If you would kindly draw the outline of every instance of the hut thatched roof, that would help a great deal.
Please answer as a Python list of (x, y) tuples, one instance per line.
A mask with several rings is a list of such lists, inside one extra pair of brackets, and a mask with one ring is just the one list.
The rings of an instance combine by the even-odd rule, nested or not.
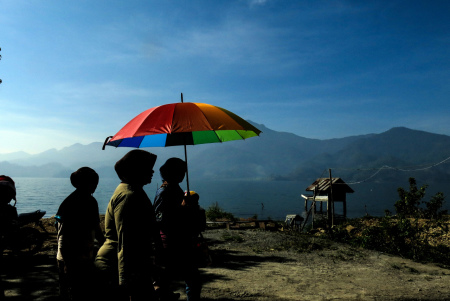
[[(317, 190), (320, 191), (328, 191), (330, 188), (330, 178), (318, 178), (316, 181), (306, 188), (306, 191), (314, 191), (317, 185)], [(342, 191), (342, 190), (347, 193), (352, 193), (355, 191), (349, 186), (340, 178), (332, 178), (332, 180), (333, 190), (337, 190)]]

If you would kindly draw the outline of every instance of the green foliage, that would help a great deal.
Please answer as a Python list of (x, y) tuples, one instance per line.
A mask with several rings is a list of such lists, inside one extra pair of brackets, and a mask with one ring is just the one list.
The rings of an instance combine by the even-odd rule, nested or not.
[(230, 221), (234, 221), (237, 219), (230, 213), (225, 211), (221, 208), (217, 202), (215, 204), (210, 206), (209, 208), (205, 210), (207, 220), (211, 221), (224, 220)]
[[(441, 210), (443, 206), (445, 197), (442, 192), (435, 193), (428, 202), (422, 200), (425, 196), (426, 190), (428, 186), (426, 184), (418, 188), (415, 178), (410, 177), (409, 180), (409, 191), (407, 191), (401, 187), (397, 189), (400, 199), (394, 204), (396, 211), (397, 215), (402, 218), (411, 217), (419, 218), (420, 217), (426, 218), (437, 219), (441, 218), (441, 217), (448, 212), (445, 210)], [(425, 209), (420, 207), (421, 203), (425, 205)]]
[(426, 218), (434, 219), (438, 219), (442, 218), (443, 215), (447, 214), (447, 210), (441, 210), (442, 206), (443, 208), (444, 200), (445, 198), (443, 193), (442, 192), (438, 192), (437, 194), (433, 196), (429, 202), (425, 202), (426, 208), (427, 209), (423, 210), (424, 216)]
[(426, 192), (427, 185), (423, 185), (420, 189), (417, 188), (417, 184), (415, 178), (409, 178), (409, 192), (400, 187), (397, 189), (399, 196), (400, 200), (397, 201), (394, 206), (398, 215), (401, 216), (408, 217), (413, 216), (417, 216), (419, 211), (419, 206), (422, 200), (425, 195), (425, 190)]

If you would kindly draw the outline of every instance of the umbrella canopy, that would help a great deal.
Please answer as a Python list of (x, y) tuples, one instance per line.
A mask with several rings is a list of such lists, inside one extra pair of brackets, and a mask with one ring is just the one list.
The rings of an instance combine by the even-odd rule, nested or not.
[(235, 140), (241, 140), (260, 135), (261, 131), (235, 114), (225, 109), (212, 105), (201, 103), (173, 103), (160, 106), (149, 109), (136, 116), (109, 140), (105, 141), (105, 145), (120, 147), (134, 147), (138, 148), (147, 147), (162, 147), (180, 145), (193, 145), (209, 143), (223, 142)]
[[(135, 117), (113, 136), (106, 138), (103, 148), (104, 149), (106, 145), (118, 147), (133, 147), (137, 148), (150, 147), (163, 147), (180, 145), (184, 145), (185, 159), (187, 164), (187, 158), (186, 145), (195, 145), (199, 144), (223, 142), (237, 140), (242, 140), (260, 135), (261, 131), (235, 114), (225, 109), (212, 105), (201, 103), (184, 103), (182, 94), (182, 103), (176, 103), (168, 104), (152, 108), (145, 111)], [(189, 192), (189, 182), (188, 171), (186, 171), (186, 177), (187, 189)]]

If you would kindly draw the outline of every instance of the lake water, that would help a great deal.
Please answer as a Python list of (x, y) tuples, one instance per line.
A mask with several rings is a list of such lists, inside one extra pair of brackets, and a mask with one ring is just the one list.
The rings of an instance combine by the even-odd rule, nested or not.
[[(190, 180), (190, 189), (198, 192), (200, 196), (200, 205), (205, 209), (217, 202), (225, 211), (233, 213), (237, 217), (248, 218), (256, 215), (261, 219), (271, 218), (275, 220), (284, 220), (287, 214), (304, 214), (304, 200), (300, 195), (306, 193), (305, 189), (313, 182), (279, 181), (239, 181), (235, 180), (223, 181), (194, 181)], [(74, 189), (69, 179), (59, 178), (27, 178), (15, 177), (18, 201), (16, 206), (19, 213), (29, 212), (39, 209), (48, 211), (45, 217), (50, 217), (55, 214), (60, 204)], [(367, 213), (373, 216), (383, 216), (385, 208), (394, 212), (393, 206), (398, 198), (397, 192), (398, 184), (386, 183), (361, 183), (363, 184), (350, 185), (355, 192), (347, 195), (347, 216), (351, 218), (363, 216)], [(94, 196), (98, 201), (100, 213), (105, 213), (109, 200), (120, 180), (106, 177), (106, 179), (101, 179)], [(153, 202), (155, 193), (161, 182), (156, 181), (144, 187), (148, 195)], [(336, 213), (342, 213), (342, 206), (338, 202), (335, 206)], [(443, 191), (445, 195), (449, 195), (450, 191), (445, 185), (438, 191)], [(428, 197), (435, 193), (430, 185)], [(181, 186), (184, 190), (186, 185), (182, 182)], [(407, 188), (407, 182), (402, 187)]]

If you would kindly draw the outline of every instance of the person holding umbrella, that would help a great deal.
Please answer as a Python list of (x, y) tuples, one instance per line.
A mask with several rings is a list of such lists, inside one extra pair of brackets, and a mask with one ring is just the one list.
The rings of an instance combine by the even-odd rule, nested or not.
[(152, 285), (155, 271), (154, 262), (155, 248), (159, 249), (162, 245), (156, 224), (155, 215), (152, 203), (143, 189), (143, 186), (150, 183), (154, 172), (153, 169), (157, 156), (149, 152), (141, 150), (133, 150), (128, 153), (115, 164), (115, 170), (121, 181), (110, 199), (105, 216), (106, 241), (100, 249), (96, 259), (96, 264), (102, 279), (108, 287), (102, 296), (101, 300), (117, 300), (118, 296), (124, 298), (120, 300), (152, 300), (155, 296), (154, 289)]
[(164, 248), (163, 260), (166, 272), (163, 276), (163, 287), (168, 287), (170, 282), (177, 276), (181, 276), (185, 282), (186, 288), (187, 301), (195, 301), (200, 300), (201, 286), (200, 275), (194, 259), (194, 251), (192, 241), (195, 221), (192, 221), (192, 217), (189, 213), (188, 206), (184, 206), (185, 193), (181, 188), (179, 184), (183, 181), (187, 167), (186, 162), (178, 158), (170, 158), (160, 168), (160, 172), (163, 182), (162, 186), (157, 190), (154, 202), (156, 216)]

